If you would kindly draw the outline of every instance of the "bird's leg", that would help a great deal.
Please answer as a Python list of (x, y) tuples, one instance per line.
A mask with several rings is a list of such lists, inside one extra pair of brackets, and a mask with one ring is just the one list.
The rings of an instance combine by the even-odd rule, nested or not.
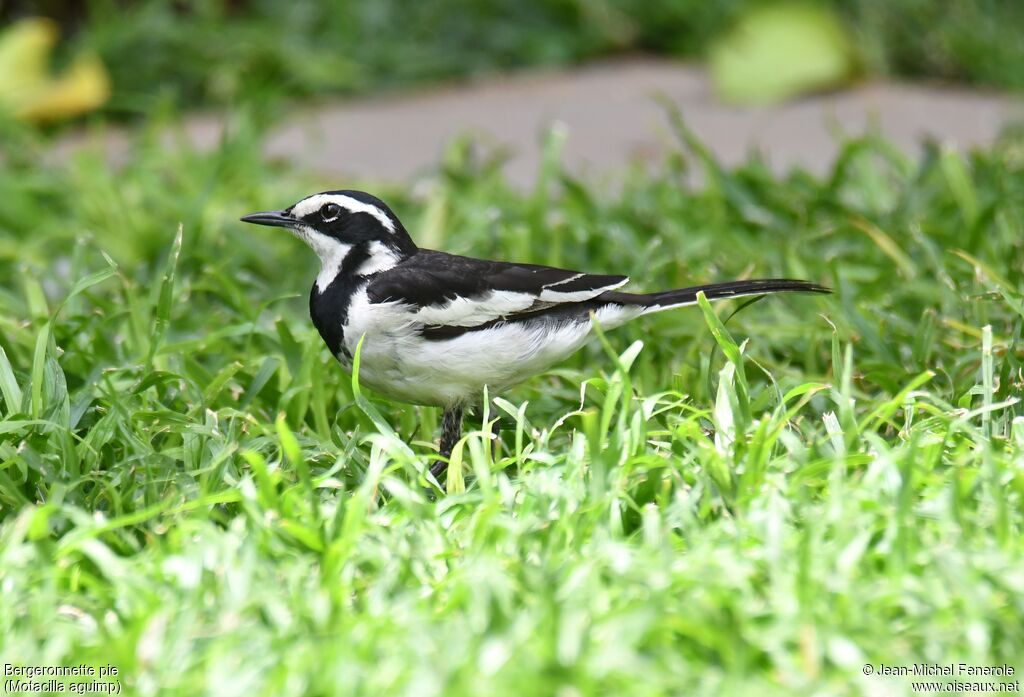
[(453, 448), (461, 436), (463, 413), (463, 406), (452, 406), (444, 409), (442, 420), (442, 429), (439, 447), (439, 454), (442, 459), (431, 466), (430, 471), (435, 478), (439, 477), (447, 468), (447, 460), (451, 455)]

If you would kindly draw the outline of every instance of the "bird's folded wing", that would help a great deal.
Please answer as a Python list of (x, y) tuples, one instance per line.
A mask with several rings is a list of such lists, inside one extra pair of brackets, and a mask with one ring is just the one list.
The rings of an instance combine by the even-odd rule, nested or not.
[(629, 280), (626, 276), (585, 274), (580, 272), (543, 266), (480, 260), (421, 249), (417, 254), (394, 267), (376, 275), (366, 289), (370, 303), (399, 302), (410, 305), (417, 321), (432, 327), (471, 327), (527, 313), (534, 313), (566, 303), (583, 302), (624, 284)]

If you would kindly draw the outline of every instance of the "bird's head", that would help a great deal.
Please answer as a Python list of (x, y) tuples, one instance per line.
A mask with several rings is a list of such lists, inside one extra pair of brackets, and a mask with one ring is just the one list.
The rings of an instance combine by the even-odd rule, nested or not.
[(309, 245), (319, 257), (323, 266), (322, 278), (326, 273), (334, 276), (342, 272), (365, 275), (386, 269), (416, 252), (416, 247), (405, 228), (388, 206), (379, 199), (365, 192), (350, 190), (340, 190), (320, 193), (309, 196), (283, 210), (254, 213), (240, 218), (244, 222), (286, 228)]

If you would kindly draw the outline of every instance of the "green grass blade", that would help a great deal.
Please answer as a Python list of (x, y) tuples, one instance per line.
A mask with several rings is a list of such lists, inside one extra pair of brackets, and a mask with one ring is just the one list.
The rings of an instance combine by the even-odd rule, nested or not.
[(174, 302), (176, 273), (183, 240), (183, 225), (179, 224), (168, 254), (160, 284), (153, 320), (147, 362), (151, 364), (159, 351), (162, 347), (166, 337)]
[(697, 292), (697, 302), (702, 312), (706, 323), (718, 345), (735, 368), (736, 390), (736, 398), (738, 411), (741, 421), (739, 429), (742, 433), (751, 420), (749, 391), (742, 354), (740, 348), (712, 308), (703, 292)]
[(15, 376), (7, 355), (2, 346), (0, 346), (0, 394), (3, 397), (6, 417), (9, 418), (20, 411), (22, 402), (22, 392)]

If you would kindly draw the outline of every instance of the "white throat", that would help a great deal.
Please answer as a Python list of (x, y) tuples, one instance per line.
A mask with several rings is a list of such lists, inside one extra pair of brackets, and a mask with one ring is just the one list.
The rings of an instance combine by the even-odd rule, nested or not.
[(293, 229), (294, 234), (308, 244), (318, 256), (321, 262), (321, 269), (316, 279), (316, 288), (322, 294), (337, 276), (346, 257), (353, 247), (332, 237), (319, 233), (307, 226), (300, 226)]
[(333, 250), (326, 256), (321, 256), (321, 269), (316, 279), (316, 285), (319, 292), (324, 292), (328, 286), (332, 283), (339, 273), (344, 260), (351, 249), (351, 246), (339, 242)]

